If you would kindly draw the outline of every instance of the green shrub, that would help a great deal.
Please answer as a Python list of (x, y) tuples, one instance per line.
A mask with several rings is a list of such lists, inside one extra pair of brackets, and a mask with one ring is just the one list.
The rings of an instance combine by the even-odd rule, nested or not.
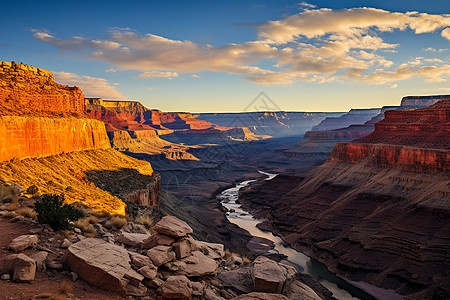
[(53, 229), (58, 230), (63, 230), (71, 228), (69, 221), (75, 221), (84, 216), (83, 212), (75, 208), (70, 205), (64, 204), (64, 195), (48, 194), (44, 194), (35, 204), (35, 209), (38, 214), (38, 220), (42, 223), (46, 223), (50, 225)]
[(30, 185), (26, 191), (27, 194), (33, 195), (37, 194), (39, 190), (37, 186), (35, 185), (31, 185), (31, 187)]

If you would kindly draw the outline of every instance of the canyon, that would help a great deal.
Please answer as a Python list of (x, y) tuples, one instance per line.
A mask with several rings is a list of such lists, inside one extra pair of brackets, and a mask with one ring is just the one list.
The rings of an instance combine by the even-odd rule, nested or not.
[(408, 299), (449, 298), (449, 277), (450, 229), (448, 219), (450, 215), (449, 197), (450, 137), (449, 125), (450, 120), (449, 99), (445, 98), (426, 108), (386, 111), (384, 119), (375, 124), (375, 130), (366, 136), (346, 143), (337, 143), (325, 163), (302, 175), (280, 175), (269, 182), (260, 183), (244, 190), (240, 195), (240, 200), (244, 208), (266, 220), (259, 227), (277, 233), (290, 245), (323, 262), (333, 271), (355, 282), (363, 281), (385, 288), (394, 290)]

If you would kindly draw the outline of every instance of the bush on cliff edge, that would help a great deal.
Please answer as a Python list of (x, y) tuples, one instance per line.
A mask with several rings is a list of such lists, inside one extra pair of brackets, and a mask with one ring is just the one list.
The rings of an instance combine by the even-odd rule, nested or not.
[(44, 194), (35, 204), (35, 209), (38, 214), (38, 220), (42, 223), (46, 223), (50, 225), (53, 229), (58, 230), (63, 230), (71, 228), (69, 221), (75, 221), (84, 216), (82, 211), (75, 208), (70, 205), (64, 204), (64, 196), (55, 194)]

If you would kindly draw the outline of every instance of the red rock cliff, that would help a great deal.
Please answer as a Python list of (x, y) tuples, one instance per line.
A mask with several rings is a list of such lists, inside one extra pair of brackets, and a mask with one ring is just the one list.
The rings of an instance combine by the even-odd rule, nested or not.
[(54, 83), (52, 72), (22, 64), (1, 62), (0, 75), (0, 161), (16, 158), (20, 159), (33, 157), (53, 155), (66, 152), (96, 149), (105, 149), (110, 147), (104, 124), (94, 119), (87, 119), (84, 111), (85, 107), (84, 96), (79, 87), (69, 87)]
[(375, 124), (375, 131), (367, 136), (349, 143), (336, 144), (329, 158), (330, 161), (335, 161), (356, 163), (366, 158), (370, 158), (373, 165), (385, 167), (399, 167), (409, 172), (436, 172), (449, 170), (450, 164), (450, 99), (444, 99), (433, 105), (425, 108), (414, 110), (396, 110), (386, 112), (383, 120)]

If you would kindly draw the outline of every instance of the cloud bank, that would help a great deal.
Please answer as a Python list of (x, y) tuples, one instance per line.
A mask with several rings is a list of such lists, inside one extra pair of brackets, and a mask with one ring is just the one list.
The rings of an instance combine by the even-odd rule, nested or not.
[[(123, 70), (140, 70), (140, 78), (176, 78), (181, 73), (196, 73), (201, 71), (224, 72), (239, 75), (255, 83), (265, 85), (288, 84), (300, 81), (323, 83), (332, 81), (347, 80), (366, 82), (374, 84), (387, 84), (416, 77), (431, 82), (445, 81), (450, 72), (450, 66), (437, 58), (419, 59), (413, 63), (388, 59), (385, 55), (399, 51), (399, 44), (387, 42), (380, 36), (398, 31), (409, 31), (413, 34), (434, 33), (442, 38), (450, 40), (450, 15), (445, 14), (441, 15), (412, 12), (401, 13), (372, 8), (355, 8), (336, 10), (323, 8), (319, 10), (305, 2), (299, 5), (304, 7), (304, 11), (279, 20), (265, 22), (256, 26), (257, 40), (240, 43), (232, 43), (220, 46), (196, 43), (192, 41), (176, 40), (152, 34), (141, 34), (128, 28), (115, 28), (109, 32), (106, 40), (76, 36), (69, 38), (57, 38), (49, 32), (34, 30), (34, 37), (55, 47), (62, 51), (87, 51), (92, 59), (104, 61)], [(428, 50), (428, 55), (435, 51)]]

